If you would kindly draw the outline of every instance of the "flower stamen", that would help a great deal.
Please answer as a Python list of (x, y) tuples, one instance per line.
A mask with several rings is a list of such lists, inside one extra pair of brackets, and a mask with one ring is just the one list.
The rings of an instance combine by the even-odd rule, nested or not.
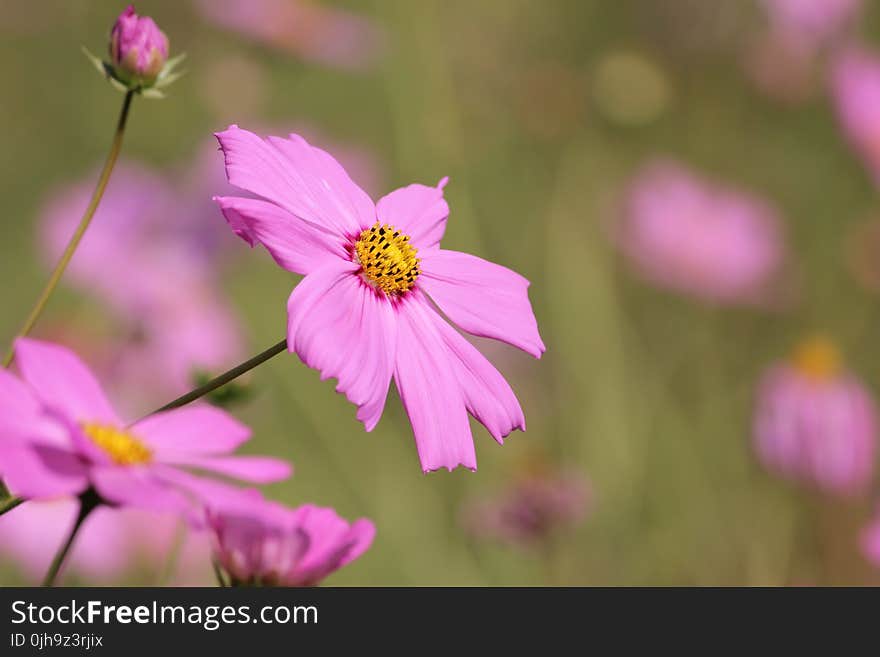
[(420, 260), (417, 256), (417, 250), (410, 242), (410, 237), (403, 234), (391, 225), (377, 223), (370, 228), (362, 231), (355, 245), (355, 256), (362, 269), (363, 277), (372, 285), (390, 295), (402, 294), (412, 289), (420, 272)]
[(152, 459), (152, 450), (136, 437), (130, 433), (105, 424), (86, 422), (81, 425), (82, 430), (89, 439), (106, 453), (115, 464), (125, 466), (149, 463)]

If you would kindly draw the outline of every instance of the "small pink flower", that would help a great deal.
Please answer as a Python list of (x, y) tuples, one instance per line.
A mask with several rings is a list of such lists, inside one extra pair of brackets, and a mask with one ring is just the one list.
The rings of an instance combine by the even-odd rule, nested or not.
[(792, 362), (773, 366), (765, 375), (759, 385), (754, 426), (755, 445), (759, 457), (768, 468), (789, 479), (810, 484), (829, 492), (842, 495), (855, 495), (864, 491), (872, 478), (876, 438), (877, 417), (874, 402), (863, 384), (851, 374), (842, 370), (836, 348), (826, 340), (817, 338), (803, 343), (798, 349)]
[[(204, 575), (210, 575), (209, 552), (201, 533), (184, 535), (186, 528), (173, 516), (132, 509), (114, 509), (102, 506), (92, 512), (83, 524), (64, 569), (65, 574), (94, 583), (107, 584), (116, 583), (140, 571), (154, 578), (160, 576), (181, 536), (184, 542), (179, 551), (179, 570), (201, 574), (201, 584), (211, 581)], [(68, 534), (76, 517), (79, 503), (74, 497), (44, 501), (30, 501), (0, 517), (0, 554), (15, 564), (28, 579), (38, 581), (45, 573), (58, 547)]]
[(292, 509), (264, 500), (258, 496), (245, 496), (238, 505), (228, 504), (221, 510), (208, 510), (208, 522), (214, 545), (214, 557), (235, 584), (282, 586), (314, 586), (327, 576), (359, 557), (368, 549), (374, 539), (375, 527), (368, 519), (360, 519), (351, 524), (339, 517), (333, 509), (307, 505)]
[(188, 467), (251, 482), (266, 483), (286, 478), (290, 473), (289, 465), (273, 458), (232, 456), (231, 452), (250, 437), (250, 430), (223, 411), (207, 405), (194, 405), (152, 415), (129, 425), (119, 418), (93, 375), (74, 353), (60, 346), (20, 337), (15, 344), (15, 362), (22, 375), (21, 381), (3, 369), (0, 374), (0, 474), (17, 494), (30, 499), (44, 499), (65, 495), (76, 496), (93, 487), (108, 504), (183, 514), (191, 518), (195, 502), (204, 497), (224, 497), (233, 493), (226, 485), (186, 472)]
[(834, 62), (831, 83), (835, 108), (839, 123), (851, 146), (861, 158), (874, 180), (875, 184), (880, 185), (880, 57), (875, 52), (862, 48), (851, 47), (837, 56)]
[(659, 285), (717, 303), (744, 304), (767, 303), (771, 285), (775, 283), (783, 262), (783, 248), (776, 211), (763, 201), (743, 192), (709, 182), (674, 162), (659, 161), (648, 165), (637, 175), (628, 192), (623, 216), (617, 228), (617, 240), (622, 251), (645, 278)]
[(467, 509), (464, 519), (465, 527), (473, 535), (480, 538), (489, 538), (516, 545), (529, 546), (546, 539), (561, 530), (575, 526), (583, 521), (587, 513), (590, 496), (589, 487), (581, 475), (568, 473), (543, 473), (539, 475), (532, 475), (517, 481), (497, 499), (477, 503)]
[(386, 195), (375, 205), (328, 153), (313, 147), (297, 135), (263, 138), (234, 126), (218, 134), (230, 183), (267, 200), (225, 196), (216, 199), (232, 229), (251, 245), (260, 242), (283, 269), (305, 275), (288, 301), (288, 348), (325, 378), (337, 378), (337, 389), (358, 407), (357, 417), (370, 432), (379, 422), (392, 375), (412, 424), (423, 471), (461, 466), (476, 469), (476, 458), (467, 413), (479, 419), (499, 443), (514, 429), (526, 427), (516, 396), (500, 373), (435, 311), (432, 300), (449, 319), (471, 334), (502, 340), (539, 358), (545, 349), (527, 294), (528, 281), (513, 271), (468, 254), (439, 249), (449, 210), (443, 195), (446, 178), (436, 187), (414, 184)]
[(135, 11), (133, 5), (129, 5), (118, 17), (112, 29), (109, 49), (112, 62), (117, 72), (138, 82), (149, 85), (154, 82), (167, 61), (169, 50), (168, 39), (151, 18), (138, 16)]
[(361, 15), (300, 0), (197, 0), (196, 6), (204, 18), (226, 29), (231, 30), (271, 47), (323, 64), (348, 69), (364, 69), (371, 65), (380, 54), (383, 38), (382, 32), (374, 22)]

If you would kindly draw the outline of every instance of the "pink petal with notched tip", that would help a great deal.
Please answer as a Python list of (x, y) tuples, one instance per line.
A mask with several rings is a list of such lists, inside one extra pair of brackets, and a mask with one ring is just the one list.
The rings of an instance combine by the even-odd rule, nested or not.
[(414, 184), (395, 190), (379, 200), (376, 206), (377, 220), (383, 224), (390, 224), (411, 238), (411, 243), (418, 249), (426, 249), (438, 246), (444, 234), (449, 211), (448, 205), (444, 198), (443, 190), (449, 178), (443, 178), (436, 187)]
[(27, 338), (18, 338), (15, 342), (15, 362), (24, 380), (46, 407), (58, 410), (72, 420), (98, 422), (116, 425), (122, 424), (95, 377), (85, 364), (70, 350), (57, 345)]
[(272, 137), (266, 140), (234, 125), (216, 135), (224, 154), (227, 174), (230, 183), (279, 205), (314, 229), (326, 233), (341, 244), (375, 222), (375, 208), (369, 197), (349, 177), (341, 165), (327, 153), (308, 144), (302, 137), (292, 135), (287, 139)]
[(259, 242), (265, 247), (279, 266), (294, 273), (307, 274), (330, 261), (348, 256), (342, 244), (331, 236), (315, 229), (277, 205), (266, 201), (236, 197), (213, 197), (235, 232), (252, 246)]
[(503, 439), (515, 429), (525, 430), (525, 419), (519, 403), (512, 389), (500, 372), (471, 344), (434, 312), (433, 320), (448, 349), (449, 359), (462, 390), (468, 411), (482, 423), (499, 444), (503, 444)]
[(349, 401), (358, 406), (357, 417), (369, 432), (373, 429), (381, 416), (389, 387), (397, 341), (396, 313), (387, 297), (379, 294), (354, 274), (358, 266), (352, 263), (339, 262), (325, 267), (306, 276), (293, 291), (288, 302), (288, 349), (296, 353), (308, 366), (320, 371), (323, 379), (334, 378), (338, 380), (337, 391), (345, 394)]
[(527, 293), (529, 281), (512, 270), (469, 254), (441, 249), (421, 253), (421, 274), (418, 283), (450, 319), (465, 331), (474, 335), (500, 340), (519, 348), (537, 358), (546, 350), (539, 334), (536, 320)]
[(399, 326), (398, 345), (394, 373), (395, 380), (402, 402), (411, 422), (422, 469), (426, 472), (444, 467), (451, 471), (460, 465), (476, 470), (476, 457), (462, 391), (449, 357), (448, 349), (431, 316), (433, 312), (424, 296), (416, 292), (410, 294), (398, 309)]

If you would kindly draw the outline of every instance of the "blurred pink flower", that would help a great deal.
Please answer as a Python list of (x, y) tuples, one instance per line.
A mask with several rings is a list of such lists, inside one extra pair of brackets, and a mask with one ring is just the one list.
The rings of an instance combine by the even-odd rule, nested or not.
[(822, 338), (813, 338), (800, 345), (791, 362), (772, 366), (761, 380), (757, 393), (757, 406), (754, 421), (754, 435), (757, 454), (766, 467), (786, 478), (809, 484), (828, 492), (846, 496), (864, 492), (872, 477), (877, 425), (876, 408), (869, 392), (855, 376), (841, 369), (838, 354), (834, 345)]
[(377, 425), (383, 410), (392, 374), (412, 425), (423, 471), (461, 466), (476, 469), (476, 458), (467, 412), (484, 424), (498, 443), (514, 429), (526, 427), (522, 411), (510, 386), (492, 364), (436, 312), (427, 294), (443, 313), (467, 332), (507, 342), (538, 358), (545, 350), (527, 294), (528, 281), (513, 271), (468, 254), (439, 249), (449, 210), (443, 196), (444, 178), (436, 188), (415, 184), (392, 192), (375, 203), (352, 180), (333, 157), (297, 136), (263, 138), (233, 126), (218, 135), (231, 184), (268, 200), (224, 196), (216, 199), (232, 229), (251, 245), (261, 243), (283, 269), (305, 275), (288, 300), (288, 348), (325, 378), (338, 378), (337, 389), (358, 407), (357, 417), (369, 432)]
[(530, 475), (515, 482), (500, 496), (493, 500), (479, 502), (468, 507), (464, 515), (464, 526), (475, 537), (488, 538), (515, 545), (529, 546), (547, 539), (561, 530), (575, 526), (582, 522), (587, 514), (590, 501), (590, 491), (586, 480), (577, 473), (548, 472)]
[(860, 542), (861, 552), (867, 561), (876, 567), (880, 568), (880, 513), (862, 531), (860, 537)]
[(658, 285), (714, 302), (736, 304), (763, 304), (775, 301), (772, 297), (772, 286), (777, 283), (784, 259), (784, 249), (780, 231), (780, 222), (774, 209), (762, 200), (741, 191), (712, 183), (672, 161), (657, 161), (644, 167), (631, 184), (616, 235), (621, 250), (644, 277)]
[(321, 64), (348, 69), (363, 69), (372, 65), (380, 54), (384, 40), (382, 31), (372, 20), (349, 11), (323, 6), (309, 0), (196, 0), (196, 7), (205, 19), (221, 27), (235, 32), (266, 45)]
[(851, 146), (861, 158), (874, 180), (875, 184), (880, 185), (880, 57), (874, 52), (863, 48), (851, 47), (835, 57), (831, 81), (836, 113), (840, 124)]
[(165, 64), (168, 56), (169, 46), (167, 37), (158, 27), (152, 18), (136, 15), (133, 5), (129, 5), (118, 17), (112, 28), (109, 49), (112, 62), (117, 71), (137, 82), (149, 84), (155, 81)]
[[(127, 400), (129, 390), (151, 400), (181, 393), (190, 388), (193, 369), (211, 370), (223, 368), (242, 355), (243, 341), (236, 315), (220, 293), (217, 279), (222, 257), (231, 241), (217, 225), (216, 209), (209, 216), (210, 194), (205, 187), (182, 193), (149, 169), (130, 163), (120, 163), (87, 234), (72, 260), (65, 281), (109, 306), (121, 327), (111, 339), (109, 350), (118, 355), (102, 371)], [(92, 181), (71, 185), (52, 195), (41, 214), (41, 242), (48, 261), (54, 264), (74, 230), (79, 211), (88, 203)], [(205, 200), (199, 203), (200, 192)]]
[(195, 515), (194, 505), (201, 497), (224, 498), (228, 487), (215, 481), (191, 474), (184, 468), (193, 468), (250, 482), (266, 483), (286, 478), (291, 473), (288, 463), (265, 457), (233, 456), (230, 452), (250, 438), (250, 429), (219, 409), (205, 405), (195, 405), (155, 414), (131, 424), (121, 421), (94, 376), (72, 351), (53, 344), (20, 337), (15, 344), (15, 362), (22, 376), (21, 381), (6, 370), (0, 370), (0, 474), (14, 492), (30, 499), (45, 499), (63, 495), (77, 496), (93, 487), (106, 503), (178, 514), (192, 519)]
[(771, 31), (784, 34), (795, 35), (806, 42), (819, 46), (844, 32), (858, 17), (862, 8), (863, 0), (761, 0), (767, 14)]
[(375, 535), (375, 527), (368, 519), (360, 519), (351, 524), (339, 517), (333, 509), (319, 507), (309, 504), (292, 509), (264, 500), (259, 496), (247, 496), (237, 505), (227, 505), (221, 510), (208, 510), (208, 522), (214, 546), (214, 558), (229, 576), (234, 584), (246, 584), (280, 586), (314, 586), (327, 576), (362, 555), (371, 545)]
[[(162, 575), (181, 533), (187, 530), (178, 519), (172, 516), (131, 509), (99, 507), (86, 519), (64, 568), (64, 572), (91, 583), (104, 584), (116, 583), (140, 570), (154, 577)], [(31, 501), (0, 517), (0, 554), (17, 565), (26, 578), (37, 581), (44, 575), (57, 549), (69, 532), (77, 514), (79, 501), (72, 497), (46, 501)], [(184, 537), (174, 575), (175, 584), (193, 580), (188, 578), (181, 580), (181, 575), (210, 573), (208, 545), (203, 534), (187, 533)], [(206, 583), (203, 576), (199, 583)]]

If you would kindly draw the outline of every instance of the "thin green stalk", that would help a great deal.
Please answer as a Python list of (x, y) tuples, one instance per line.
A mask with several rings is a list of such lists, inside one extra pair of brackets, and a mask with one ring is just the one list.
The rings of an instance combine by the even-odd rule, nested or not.
[(88, 490), (80, 496), (80, 509), (73, 527), (65, 542), (56, 554), (44, 578), (42, 585), (44, 587), (49, 587), (54, 586), (55, 581), (62, 566), (73, 545), (79, 530), (85, 520), (93, 510), (99, 506), (101, 502), (97, 494), (93, 490)]
[(1, 516), (17, 507), (25, 501), (24, 499), (17, 497), (10, 497), (8, 496), (0, 502), (0, 516)]
[(250, 359), (209, 381), (203, 385), (185, 394), (154, 411), (149, 415), (183, 406), (204, 396), (228, 383), (287, 349), (287, 341), (285, 339), (276, 344)]
[[(127, 119), (134, 92), (129, 90), (125, 96), (110, 150), (90, 201), (81, 220), (37, 301), (16, 336), (26, 336), (32, 330), (45, 307), (50, 297), (64, 273), (72, 257), (91, 222), (97, 208), (102, 198), (121, 149)], [(11, 346), (3, 361), (3, 368), (9, 367), (14, 358), (14, 348)]]

